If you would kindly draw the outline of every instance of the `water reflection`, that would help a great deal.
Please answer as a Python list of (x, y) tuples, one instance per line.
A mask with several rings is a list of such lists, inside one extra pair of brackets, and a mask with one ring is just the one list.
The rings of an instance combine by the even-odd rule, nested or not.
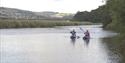
[(71, 43), (74, 45), (75, 45), (76, 39), (77, 38), (71, 38), (73, 39), (69, 38), (71, 39)]
[(84, 43), (85, 41), (86, 46), (88, 46), (90, 41), (90, 39), (83, 39)]
[[(0, 39), (2, 40), (0, 41), (2, 46), (0, 48), (0, 53), (2, 53), (0, 57), (0, 63), (120, 63), (116, 61), (117, 57), (116, 55), (112, 54), (112, 51), (108, 50), (107, 46), (106, 45), (108, 44), (103, 43), (101, 39), (103, 37), (107, 37), (107, 36), (109, 33), (99, 28), (96, 28), (92, 26), (88, 28), (83, 26), (82, 28), (86, 28), (90, 30), (92, 37), (93, 38), (88, 40), (84, 40), (82, 39), (83, 35), (83, 32), (80, 32), (79, 27), (74, 26), (68, 28), (69, 29), (68, 31), (66, 26), (64, 29), (59, 29), (51, 28), (53, 29), (48, 28), (30, 29), (12, 29), (0, 30), (1, 34)], [(78, 31), (78, 36), (80, 36), (80, 38), (72, 39), (70, 39), (70, 37), (69, 30), (72, 29), (72, 28), (76, 28)], [(108, 54), (111, 53), (111, 55)], [(74, 45), (73, 47), (71, 46)], [(90, 47), (85, 47), (88, 46)]]

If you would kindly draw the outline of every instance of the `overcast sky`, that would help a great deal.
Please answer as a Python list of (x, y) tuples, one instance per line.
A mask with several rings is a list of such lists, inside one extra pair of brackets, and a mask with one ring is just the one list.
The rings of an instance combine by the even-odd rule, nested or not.
[(101, 2), (103, 1), (102, 0), (0, 0), (1, 2), (0, 3), (2, 7), (6, 7), (15, 8), (26, 10), (35, 11), (39, 12), (44, 11), (52, 11), (59, 12), (70, 13), (74, 13), (78, 11), (90, 11), (90, 10), (98, 8), (98, 6), (105, 4)]

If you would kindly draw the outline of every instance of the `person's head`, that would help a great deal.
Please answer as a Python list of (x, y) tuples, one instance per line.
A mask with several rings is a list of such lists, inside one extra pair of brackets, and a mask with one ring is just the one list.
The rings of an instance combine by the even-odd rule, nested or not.
[(75, 31), (75, 29), (72, 30)]

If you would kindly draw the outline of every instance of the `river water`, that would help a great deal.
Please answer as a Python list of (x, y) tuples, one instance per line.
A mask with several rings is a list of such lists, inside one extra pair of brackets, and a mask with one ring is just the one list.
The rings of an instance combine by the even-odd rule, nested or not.
[[(101, 25), (84, 25), (82, 26), (66, 26), (50, 28), (31, 28), (13, 29), (0, 29), (0, 62), (3, 63), (118, 63), (120, 60), (119, 56), (117, 54), (113, 54), (113, 52), (109, 50), (107, 46), (103, 40), (103, 38), (107, 38), (116, 35), (116, 33), (110, 31), (106, 31), (101, 28)], [(83, 34), (85, 30), (89, 30), (91, 35), (91, 39), (88, 41), (83, 40), (82, 37), (85, 35)], [(80, 36), (80, 38), (73, 40), (70, 39), (71, 34), (69, 32), (73, 29), (75, 29), (77, 33), (77, 36)], [(83, 30), (78, 29), (81, 27)]]

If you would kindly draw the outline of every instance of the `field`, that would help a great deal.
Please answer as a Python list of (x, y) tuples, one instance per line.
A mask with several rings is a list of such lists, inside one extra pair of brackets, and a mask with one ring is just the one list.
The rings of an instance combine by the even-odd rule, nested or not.
[(89, 22), (79, 22), (75, 21), (61, 20), (51, 20), (53, 21), (49, 20), (24, 20), (20, 19), (22, 20), (17, 19), (19, 20), (13, 19), (3, 19), (5, 20), (1, 19), (0, 22), (0, 29), (5, 28), (35, 28), (48, 27), (61, 26), (67, 26), (80, 25), (84, 25), (93, 24)]

